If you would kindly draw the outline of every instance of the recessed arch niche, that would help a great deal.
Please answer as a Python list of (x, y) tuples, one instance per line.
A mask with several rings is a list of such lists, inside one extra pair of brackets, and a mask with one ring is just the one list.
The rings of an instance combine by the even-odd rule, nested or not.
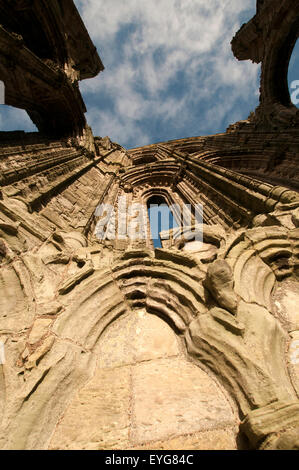
[(147, 313), (145, 309), (140, 308), (130, 312), (114, 321), (104, 332), (100, 339), (97, 349), (97, 368), (93, 377), (73, 398), (55, 429), (50, 444), (50, 449), (190, 449), (235, 449), (238, 429), (238, 418), (235, 410), (221, 386), (207, 373), (187, 359), (181, 341), (167, 323), (157, 316)]

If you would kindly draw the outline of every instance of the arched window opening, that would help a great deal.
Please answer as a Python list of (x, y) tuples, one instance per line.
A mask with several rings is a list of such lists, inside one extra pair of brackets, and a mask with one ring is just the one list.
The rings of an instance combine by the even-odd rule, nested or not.
[(145, 156), (141, 156), (134, 159), (134, 165), (138, 165), (151, 163), (155, 163), (157, 160), (157, 158), (155, 156), (151, 155), (143, 155)]
[(177, 221), (176, 221), (173, 213), (170, 209), (164, 197), (160, 196), (153, 196), (148, 199), (147, 204), (148, 214), (150, 226), (151, 236), (153, 242), (154, 248), (162, 248), (162, 243), (160, 233), (162, 232), (166, 232), (174, 228), (178, 227)]
[(299, 108), (299, 42), (298, 39), (293, 50), (291, 58), (289, 63), (288, 76), (288, 81), (291, 100), (293, 104)]
[[(37, 128), (30, 118), (25, 110), (13, 107), (5, 104), (0, 104), (0, 131), (4, 132), (15, 131), (19, 131), (19, 130), (27, 132), (37, 132)], [(5, 97), (5, 88), (4, 90), (4, 99)]]

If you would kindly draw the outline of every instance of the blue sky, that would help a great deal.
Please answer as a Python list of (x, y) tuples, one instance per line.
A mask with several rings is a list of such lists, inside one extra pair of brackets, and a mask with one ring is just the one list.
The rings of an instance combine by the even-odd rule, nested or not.
[[(247, 61), (237, 62), (231, 51), (230, 42), (235, 32), (255, 14), (256, 0), (149, 0), (145, 1), (135, 0), (75, 0), (76, 5), (97, 48), (106, 69), (98, 77), (80, 82), (80, 88), (88, 110), (86, 117), (95, 135), (107, 136), (127, 148), (184, 137), (224, 132), (229, 124), (245, 118), (258, 106), (258, 97), (260, 66)], [(0, 130), (36, 130), (24, 111), (0, 106)], [(291, 61), (289, 80), (299, 80), (298, 49), (298, 43)]]

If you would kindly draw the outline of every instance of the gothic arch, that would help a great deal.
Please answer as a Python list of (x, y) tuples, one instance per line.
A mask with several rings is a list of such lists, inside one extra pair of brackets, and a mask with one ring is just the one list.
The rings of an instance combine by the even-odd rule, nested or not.
[(267, 52), (263, 61), (262, 85), (263, 93), (260, 99), (268, 103), (278, 103), (287, 108), (293, 108), (290, 98), (287, 79), (289, 62), (298, 37), (299, 25), (299, 17), (290, 25), (287, 13), (285, 12), (278, 17), (280, 22), (279, 35), (274, 30), (270, 42), (267, 46)]

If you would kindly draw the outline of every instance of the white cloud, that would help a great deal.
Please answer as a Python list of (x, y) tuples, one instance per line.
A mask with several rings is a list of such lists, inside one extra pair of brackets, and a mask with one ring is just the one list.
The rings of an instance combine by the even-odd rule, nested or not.
[[(142, 145), (172, 138), (216, 132), (232, 122), (237, 115), (244, 119), (256, 105), (258, 85), (257, 79), (259, 67), (248, 62), (239, 62), (233, 57), (230, 46), (231, 39), (240, 26), (240, 18), (246, 21), (252, 17), (255, 11), (255, 0), (167, 0), (74, 0), (105, 65), (105, 71), (95, 78), (81, 82), (80, 87), (88, 108), (87, 119), (96, 135), (108, 135), (114, 140), (127, 147)], [(27, 130), (36, 130), (25, 111), (8, 107), (0, 107), (0, 130), (20, 129)]]
[[(148, 135), (136, 126), (134, 119), (125, 118), (119, 114), (112, 113), (111, 111), (101, 111), (96, 107), (90, 109), (89, 116), (94, 124), (93, 129), (94, 135), (103, 137), (107, 135), (111, 138), (112, 141), (118, 142), (126, 140), (128, 134), (135, 135), (136, 139), (142, 141), (146, 145), (151, 143), (150, 138)], [(103, 134), (103, 129), (105, 131)]]
[(20, 109), (5, 105), (0, 105), (0, 131), (21, 130), (29, 131), (33, 132), (38, 130), (31, 120), (26, 112), (26, 111)]
[[(213, 128), (217, 129), (227, 113), (233, 113), (239, 99), (256, 103), (256, 98), (258, 67), (248, 62), (239, 62), (233, 57), (230, 46), (231, 39), (240, 26), (240, 15), (248, 14), (247, 20), (251, 18), (255, 11), (255, 0), (208, 0), (147, 0), (146, 2), (138, 0), (108, 0), (75, 0), (92, 39), (97, 47), (106, 69), (99, 77), (81, 83), (80, 87), (87, 102), (88, 112), (87, 117), (95, 132), (106, 134), (113, 132), (114, 139), (123, 145), (142, 145), (151, 138), (155, 139), (155, 131), (149, 127), (149, 119), (159, 127), (165, 126), (165, 140), (176, 130), (185, 131), (189, 135), (188, 129), (197, 129), (195, 122), (199, 120), (198, 130), (205, 129), (213, 133)], [(228, 99), (219, 101), (218, 96), (226, 87)], [(99, 112), (89, 109), (89, 103), (97, 104)], [(247, 109), (243, 118), (249, 114)], [(109, 105), (104, 101), (109, 99)]]

